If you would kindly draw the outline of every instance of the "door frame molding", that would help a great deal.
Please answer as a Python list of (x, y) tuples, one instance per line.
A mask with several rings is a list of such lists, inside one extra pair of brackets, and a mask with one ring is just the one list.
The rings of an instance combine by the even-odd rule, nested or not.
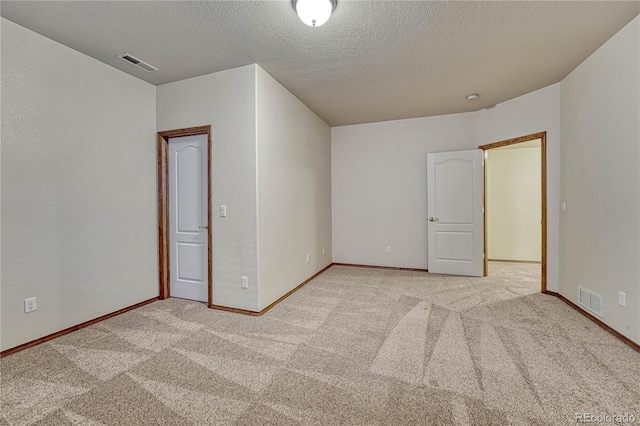
[[(541, 292), (545, 294), (547, 287), (547, 169), (546, 146), (546, 131), (544, 131), (524, 136), (479, 146), (478, 148), (483, 150), (485, 156), (487, 150), (516, 144), (538, 139), (541, 139), (541, 213), (542, 231), (541, 254)], [(487, 235), (487, 221), (485, 212), (483, 220), (484, 246), (485, 257), (484, 262), (484, 275), (488, 275)], [(485, 183), (484, 187), (483, 206), (484, 211), (486, 212), (486, 166), (484, 169), (484, 177)]]
[(212, 288), (213, 283), (212, 276), (212, 218), (211, 189), (211, 125), (201, 126), (167, 131), (157, 132), (157, 165), (158, 179), (157, 184), (158, 188), (158, 238), (159, 300), (170, 298), (170, 259), (169, 204), (169, 179), (168, 144), (169, 138), (207, 134), (207, 140), (207, 215), (208, 227), (207, 231), (208, 249), (208, 299), (207, 306), (211, 308), (213, 295)]

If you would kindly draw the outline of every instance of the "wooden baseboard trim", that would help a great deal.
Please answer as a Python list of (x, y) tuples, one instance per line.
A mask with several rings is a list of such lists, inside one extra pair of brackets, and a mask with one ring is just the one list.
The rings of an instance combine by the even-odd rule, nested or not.
[(488, 259), (489, 262), (496, 262), (515, 263), (534, 264), (540, 264), (543, 262), (539, 261), (534, 261), (514, 260), (494, 259)]
[(217, 305), (211, 305), (212, 309), (220, 310), (247, 315), (254, 316), (260, 316), (264, 314), (279, 303), (298, 290), (306, 284), (321, 274), (332, 266), (334, 264), (330, 264), (324, 268), (313, 275), (272, 303), (260, 311), (252, 311), (248, 310), (240, 309)]
[(253, 311), (236, 308), (229, 307), (225, 306), (213, 304), (209, 306), (211, 309), (224, 311), (234, 313), (253, 316), (260, 316), (261, 312), (257, 311)]
[(141, 302), (105, 315), (93, 319), (48, 335), (0, 352), (0, 358), (6, 356), (10, 355), (23, 350), (40, 344), (72, 332), (89, 326), (129, 311), (151, 303), (158, 300), (158, 296)]
[(275, 301), (260, 311), (260, 315), (261, 315), (267, 312), (272, 308), (285, 299), (305, 285), (312, 280), (324, 272), (331, 267), (334, 263), (331, 263), (307, 279)]
[(399, 267), (378, 266), (372, 265), (353, 264), (343, 263), (333, 263), (333, 265), (338, 266), (358, 267), (363, 268), (368, 268), (383, 269), (392, 270), (411, 271), (424, 272), (428, 272), (428, 269), (407, 268)]
[(558, 298), (583, 315), (614, 336), (630, 347), (634, 350), (640, 353), (640, 345), (627, 337), (623, 335), (600, 320), (586, 311), (582, 309), (577, 305), (562, 295), (556, 292), (548, 291), (544, 291), (544, 293)]

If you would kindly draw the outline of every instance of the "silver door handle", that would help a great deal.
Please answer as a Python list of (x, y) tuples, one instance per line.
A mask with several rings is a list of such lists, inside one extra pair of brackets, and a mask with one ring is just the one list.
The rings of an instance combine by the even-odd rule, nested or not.
[(199, 226), (200, 229), (208, 229), (208, 226)]
[(431, 222), (437, 222), (438, 220), (438, 218), (430, 217), (429, 220)]

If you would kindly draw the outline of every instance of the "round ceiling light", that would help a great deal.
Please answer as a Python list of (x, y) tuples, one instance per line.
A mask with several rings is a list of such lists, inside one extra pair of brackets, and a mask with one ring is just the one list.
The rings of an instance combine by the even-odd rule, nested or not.
[(472, 94), (467, 95), (466, 99), (469, 100), (473, 100), (478, 98), (479, 96), (480, 95), (476, 93), (472, 93)]
[(292, 0), (292, 4), (302, 22), (309, 26), (316, 27), (320, 26), (327, 22), (330, 16), (337, 6), (337, 0)]

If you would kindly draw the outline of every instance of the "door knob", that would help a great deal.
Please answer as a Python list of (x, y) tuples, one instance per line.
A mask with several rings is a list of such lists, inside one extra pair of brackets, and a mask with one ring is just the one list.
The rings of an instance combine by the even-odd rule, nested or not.
[(430, 217), (429, 220), (431, 222), (437, 222), (438, 220), (438, 218)]
[(200, 229), (208, 229), (208, 226), (199, 226)]

